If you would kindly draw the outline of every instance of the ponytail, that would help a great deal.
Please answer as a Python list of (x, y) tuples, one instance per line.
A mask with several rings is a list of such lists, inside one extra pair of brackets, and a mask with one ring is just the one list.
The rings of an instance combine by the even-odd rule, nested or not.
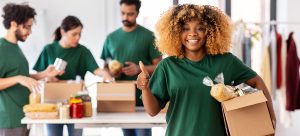
[(73, 16), (67, 16), (67, 17), (63, 19), (62, 23), (54, 32), (54, 41), (59, 41), (62, 37), (61, 33), (61, 29), (65, 32), (66, 32), (73, 29), (77, 28), (79, 26), (83, 27), (82, 23), (81, 22), (77, 17)]
[(60, 27), (58, 27), (54, 32), (54, 36), (53, 40), (55, 41), (59, 41), (62, 37), (60, 30)]

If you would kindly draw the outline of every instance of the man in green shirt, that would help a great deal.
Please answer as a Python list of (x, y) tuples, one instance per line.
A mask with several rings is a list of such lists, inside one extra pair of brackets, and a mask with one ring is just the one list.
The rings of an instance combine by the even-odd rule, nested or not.
[(7, 30), (6, 35), (0, 39), (0, 106), (0, 136), (23, 136), (28, 134), (27, 127), (21, 124), (21, 120), (24, 116), (23, 107), (24, 105), (29, 103), (29, 96), (30, 90), (39, 88), (39, 84), (35, 79), (42, 79), (46, 77), (52, 77), (61, 73), (55, 70), (54, 66), (49, 66), (46, 70), (36, 74), (32, 75), (29, 74), (29, 68), (28, 63), (24, 55), (16, 42), (20, 41), (24, 42), (31, 33), (31, 29), (36, 13), (34, 9), (29, 6), (25, 4), (16, 5), (18, 4), (9, 3), (3, 7), (4, 14), (1, 16), (4, 18), (3, 22), (4, 26)]
[[(123, 64), (123, 67), (119, 73), (122, 73), (119, 75), (115, 72), (110, 72), (115, 76), (116, 80), (136, 80), (137, 75), (140, 71), (138, 64), (140, 60), (144, 62), (146, 66), (147, 71), (151, 74), (161, 59), (160, 53), (155, 49), (154, 42), (154, 37), (153, 33), (149, 30), (141, 26), (136, 23), (136, 19), (139, 13), (139, 9), (142, 3), (138, 0), (121, 0), (120, 3), (121, 9), (121, 13), (123, 26), (108, 35), (105, 41), (101, 57), (104, 60), (117, 60)], [(129, 129), (124, 129), (123, 131), (125, 136), (129, 135), (133, 136), (144, 133), (146, 135), (151, 135), (151, 131), (149, 130), (145, 133), (139, 130)], [(141, 95), (140, 91), (137, 91), (137, 95), (136, 102), (137, 106), (142, 106), (142, 103), (139, 97)]]

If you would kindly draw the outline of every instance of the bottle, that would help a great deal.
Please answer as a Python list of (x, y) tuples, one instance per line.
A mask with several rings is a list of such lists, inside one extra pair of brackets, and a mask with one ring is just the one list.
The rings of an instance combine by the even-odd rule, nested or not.
[(81, 99), (80, 98), (76, 98), (72, 97), (70, 100), (70, 117), (73, 118), (82, 118), (83, 116), (83, 104)]
[(70, 117), (70, 106), (68, 105), (61, 105), (59, 108), (59, 118), (62, 119), (69, 119)]
[(84, 117), (91, 117), (92, 115), (92, 108), (91, 97), (89, 95), (88, 91), (80, 91), (82, 92), (78, 92), (76, 97), (78, 97), (82, 99), (83, 103), (83, 109)]
[(29, 104), (40, 104), (41, 102), (41, 95), (37, 90), (33, 89), (31, 92), (31, 94), (29, 96)]

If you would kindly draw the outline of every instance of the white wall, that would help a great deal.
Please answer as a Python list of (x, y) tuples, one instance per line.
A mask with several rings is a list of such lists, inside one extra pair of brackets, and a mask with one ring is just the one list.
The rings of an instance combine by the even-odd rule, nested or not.
[[(107, 34), (115, 30), (122, 25), (119, 7), (119, 0), (51, 0), (47, 1), (41, 0), (28, 0), (29, 5), (36, 9), (37, 13), (36, 19), (36, 23), (33, 27), (33, 32), (29, 37), (24, 43), (20, 43), (22, 49), (29, 62), (30, 68), (32, 68), (36, 61), (44, 45), (51, 42), (51, 37), (53, 32), (60, 24), (64, 17), (68, 15), (74, 15), (78, 17), (82, 22), (84, 26), (80, 43), (84, 45), (89, 48), (94, 56), (100, 67), (104, 66), (103, 65), (103, 61), (99, 59), (102, 51), (102, 47)], [(172, 0), (165, 0), (162, 2), (159, 0), (142, 0), (141, 12), (138, 18), (137, 17), (137, 22), (142, 25), (151, 30), (154, 30), (154, 25), (157, 20), (162, 12), (168, 9), (172, 4)], [(0, 5), (1, 9), (0, 14), (2, 14), (2, 8), (7, 2), (22, 3), (24, 0), (0, 0)], [(0, 38), (5, 34), (5, 30), (2, 24), (0, 27)], [(153, 11), (153, 7), (155, 7), (158, 9)], [(0, 18), (1, 23), (3, 18)], [(161, 3), (158, 6), (157, 3)]]
[[(22, 49), (29, 62), (31, 69), (35, 63), (37, 58), (41, 51), (44, 45), (51, 42), (51, 36), (54, 31), (60, 24), (64, 17), (68, 15), (74, 15), (78, 17), (82, 22), (84, 26), (80, 43), (84, 45), (90, 49), (96, 60), (101, 62), (100, 59), (100, 54), (102, 50), (102, 46), (104, 41), (107, 34), (115, 29), (121, 25), (120, 17), (118, 17), (119, 13), (119, 0), (57, 0), (43, 1), (45, 0), (28, 0), (29, 5), (36, 9), (37, 13), (36, 19), (36, 23), (33, 27), (33, 31), (29, 38), (24, 43), (20, 43)], [(6, 3), (11, 2), (20, 3), (24, 1), (18, 0), (1, 0), (0, 3), (1, 10), (0, 13), (3, 15), (2, 8)], [(2, 24), (0, 30), (1, 37), (5, 34), (5, 30)], [(2, 23), (2, 17), (0, 20)]]

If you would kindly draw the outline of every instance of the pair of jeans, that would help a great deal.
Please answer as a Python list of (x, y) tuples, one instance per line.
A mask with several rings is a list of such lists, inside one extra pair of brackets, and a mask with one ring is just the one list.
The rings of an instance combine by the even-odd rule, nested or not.
[(151, 129), (122, 129), (123, 131), (123, 135), (126, 136), (152, 136), (152, 134)]
[(64, 125), (67, 125), (68, 132), (69, 136), (82, 136), (82, 129), (76, 129), (74, 128), (74, 124), (47, 124), (47, 132), (48, 136), (63, 136), (63, 129)]
[(22, 127), (14, 128), (0, 128), (0, 136), (28, 136), (29, 134), (29, 130), (27, 130), (27, 128), (24, 124)]

